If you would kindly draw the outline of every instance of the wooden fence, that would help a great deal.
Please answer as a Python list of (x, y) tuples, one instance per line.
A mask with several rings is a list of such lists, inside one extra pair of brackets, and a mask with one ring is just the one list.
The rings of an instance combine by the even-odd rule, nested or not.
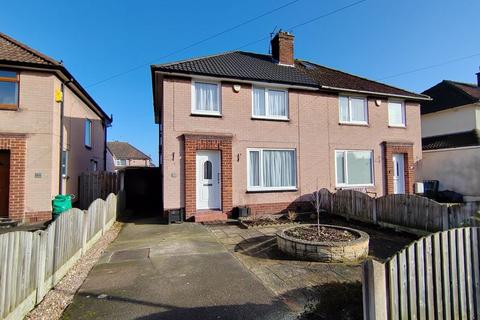
[(79, 177), (78, 200), (80, 209), (87, 209), (92, 202), (97, 199), (105, 199), (111, 193), (117, 194), (119, 187), (119, 181), (117, 173), (113, 172), (100, 171), (98, 172), (86, 172), (82, 173)]
[(117, 215), (117, 208), (121, 200), (114, 194), (109, 194), (105, 201), (101, 199), (97, 199), (89, 206), (88, 210), (83, 211), (74, 208), (63, 214), (49, 225), (46, 230), (33, 232), (16, 231), (0, 235), (0, 319), (21, 319), (40, 302), (48, 291), (57, 284), (73, 265), (113, 224)]
[(480, 319), (480, 276), (479, 251), (480, 228), (465, 227), (437, 233), (421, 238), (389, 259), (385, 264), (372, 260), (365, 262), (363, 268), (363, 290), (364, 320), (388, 319), (394, 320), (401, 319)]
[(353, 190), (340, 190), (335, 193), (331, 193), (326, 189), (320, 190), (322, 197), (322, 208), (331, 213), (350, 219), (396, 228), (401, 230), (427, 234), (427, 233), (465, 226), (480, 226), (479, 220), (474, 218), (480, 209), (480, 205), (476, 203), (456, 204), (454, 205), (442, 204), (427, 198), (416, 195), (408, 194), (402, 194), (388, 195), (377, 198), (371, 197), (364, 193)]

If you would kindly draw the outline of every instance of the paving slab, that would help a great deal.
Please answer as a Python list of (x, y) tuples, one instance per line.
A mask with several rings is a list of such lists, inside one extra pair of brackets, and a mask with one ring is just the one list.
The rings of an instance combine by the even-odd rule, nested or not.
[(63, 315), (63, 319), (230, 319), (295, 319), (298, 313), (286, 304), (282, 298), (263, 285), (259, 279), (242, 264), (202, 225), (187, 223), (176, 225), (160, 225), (148, 220), (143, 223), (139, 222), (127, 224), (118, 237), (109, 247), (102, 258), (91, 271), (86, 280)]

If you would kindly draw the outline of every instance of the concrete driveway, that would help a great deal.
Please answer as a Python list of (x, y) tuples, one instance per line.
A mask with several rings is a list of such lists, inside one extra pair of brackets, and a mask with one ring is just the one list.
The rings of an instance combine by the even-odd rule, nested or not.
[(63, 315), (63, 319), (293, 319), (297, 314), (290, 310), (281, 298), (277, 297), (260, 282), (255, 275), (248, 270), (202, 225), (187, 223), (176, 225), (160, 225), (150, 218), (132, 223), (127, 223), (116, 240), (110, 246), (90, 274)]

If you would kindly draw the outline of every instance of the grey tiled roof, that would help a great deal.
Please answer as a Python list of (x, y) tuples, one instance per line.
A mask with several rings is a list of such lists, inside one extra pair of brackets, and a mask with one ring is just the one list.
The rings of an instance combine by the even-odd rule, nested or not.
[(267, 82), (328, 89), (327, 87), (374, 92), (389, 95), (399, 95), (411, 97), (415, 99), (425, 99), (427, 96), (421, 95), (364, 78), (306, 61), (296, 60), (294, 66), (288, 66), (280, 65), (268, 55), (239, 51), (233, 51), (220, 54), (165, 64), (153, 65), (152, 70), (190, 75), (201, 75), (225, 78)]
[(472, 146), (480, 146), (480, 130), (471, 130), (471, 131), (442, 135), (422, 138), (422, 150), (434, 150), (439, 149), (454, 148)]

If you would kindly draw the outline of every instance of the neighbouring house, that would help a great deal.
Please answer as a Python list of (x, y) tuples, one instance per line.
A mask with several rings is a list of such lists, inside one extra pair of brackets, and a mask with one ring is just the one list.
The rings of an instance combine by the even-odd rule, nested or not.
[(471, 84), (445, 80), (425, 91), (424, 94), (431, 96), (433, 100), (422, 102), (421, 109), (423, 158), (417, 169), (418, 178), (425, 180), (439, 180), (439, 190), (451, 190), (464, 195), (464, 201), (480, 201), (480, 72), (477, 72), (477, 84)]
[(77, 194), (79, 176), (81, 172), (101, 170), (105, 169), (107, 127), (111, 124), (111, 119), (69, 72), (64, 65), (4, 34), (0, 33), (0, 217), (29, 222), (47, 220), (51, 218), (51, 199), (58, 194)]
[(152, 167), (153, 165), (151, 158), (138, 149), (133, 146), (127, 142), (115, 141), (107, 142), (107, 171), (116, 171), (128, 167)]
[(305, 195), (319, 188), (337, 189), (354, 188), (378, 195), (413, 192), (415, 164), (421, 159), (420, 103), (430, 97), (407, 91), (303, 60), (294, 59), (294, 35), (280, 31), (271, 41), (272, 55), (236, 51), (176, 62), (151, 66), (153, 86), (155, 119), (160, 131), (160, 156), (163, 173), (163, 192), (164, 210), (185, 210), (186, 217), (198, 221), (226, 219), (235, 207), (247, 205), (255, 215), (279, 212), (305, 204)]

